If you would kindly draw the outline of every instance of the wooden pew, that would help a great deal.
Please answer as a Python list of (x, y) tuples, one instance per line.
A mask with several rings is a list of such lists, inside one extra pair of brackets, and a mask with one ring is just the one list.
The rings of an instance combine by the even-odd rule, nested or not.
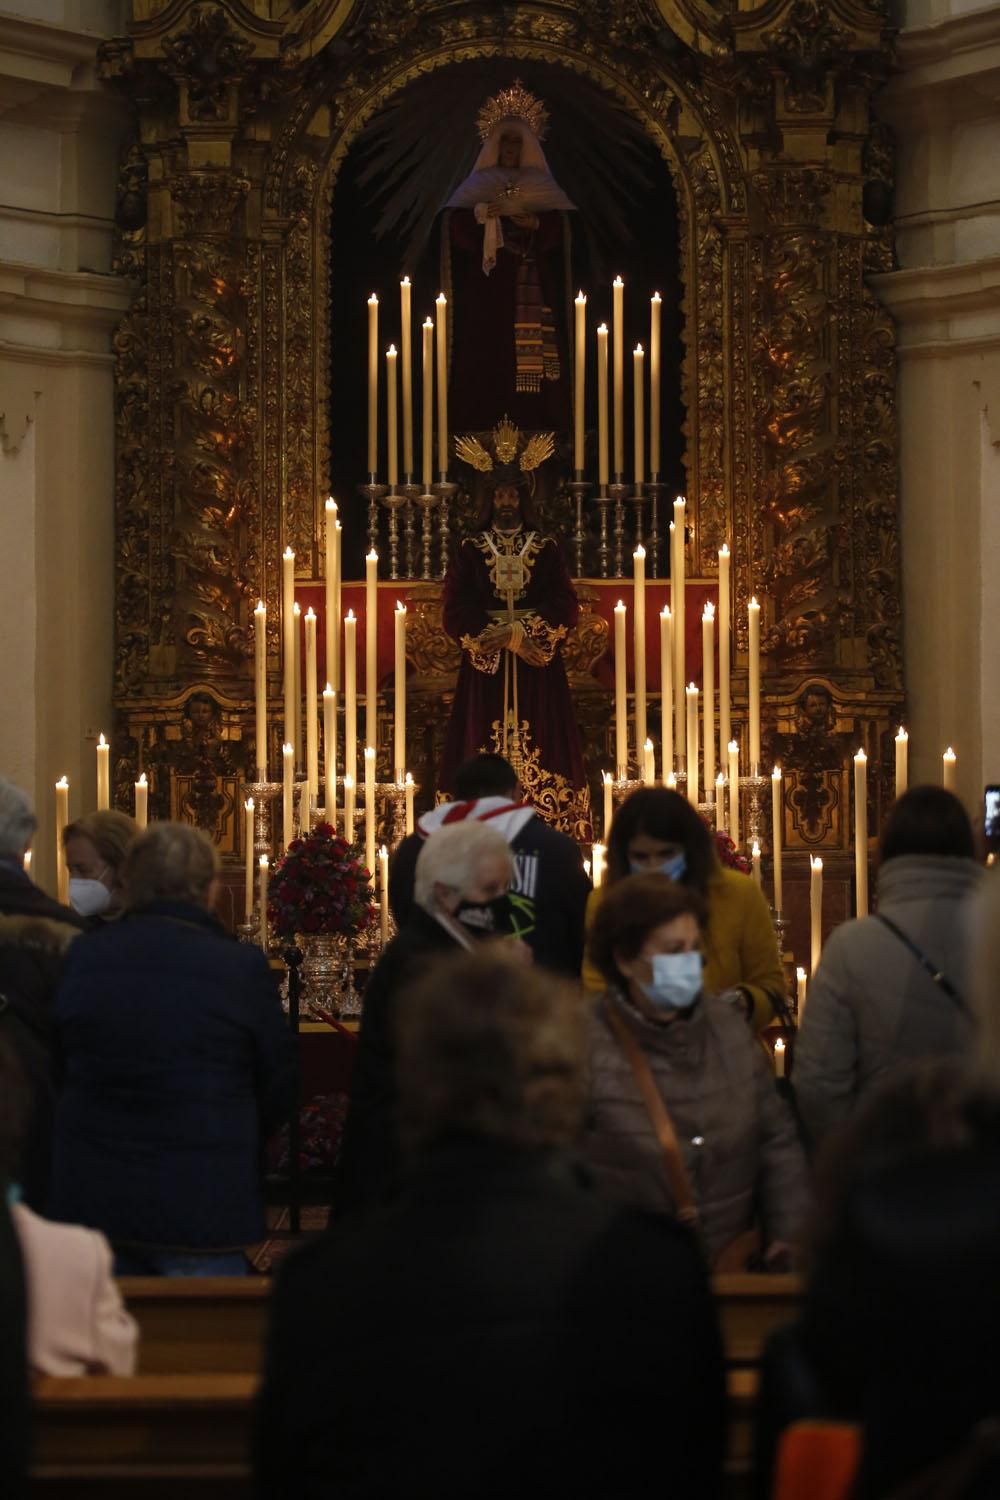
[(34, 1390), (33, 1455), (29, 1494), (57, 1500), (158, 1500), (241, 1500), (252, 1493), (250, 1450), (252, 1408), (257, 1385), (256, 1375), (198, 1375), (39, 1379)]
[(758, 1367), (766, 1338), (774, 1329), (794, 1320), (797, 1315), (803, 1292), (803, 1283), (800, 1275), (726, 1274), (713, 1277), (713, 1286), (728, 1369)]
[(129, 1277), (118, 1280), (122, 1296), (140, 1328), (139, 1373), (145, 1375), (192, 1374), (256, 1374), (260, 1368), (271, 1287), (270, 1277), (193, 1278)]

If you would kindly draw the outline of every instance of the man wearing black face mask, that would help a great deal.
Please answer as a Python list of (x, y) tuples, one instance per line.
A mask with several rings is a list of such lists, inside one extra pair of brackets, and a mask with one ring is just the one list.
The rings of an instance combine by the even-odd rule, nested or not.
[(395, 1009), (398, 997), (430, 961), (446, 952), (481, 950), (487, 942), (503, 942), (506, 955), (530, 960), (530, 950), (515, 936), (507, 892), (513, 873), (513, 860), (505, 838), (493, 828), (478, 822), (464, 822), (432, 833), (421, 850), (416, 866), (414, 903), (398, 933), (385, 950), (366, 986), (360, 1035), (331, 1215), (335, 1217), (392, 1192), (398, 1174), (397, 1091), (395, 1072)]

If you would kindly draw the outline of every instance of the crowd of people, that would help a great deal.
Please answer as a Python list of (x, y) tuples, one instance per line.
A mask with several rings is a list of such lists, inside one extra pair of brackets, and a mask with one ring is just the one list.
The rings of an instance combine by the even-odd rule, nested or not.
[[(761, 1384), (756, 1481), (767, 1496), (781, 1431), (803, 1416), (858, 1423), (865, 1434), (856, 1495), (874, 1500), (949, 1474), (954, 1496), (998, 1493), (1000, 1446), (990, 1441), (1000, 1382), (992, 1352), (1000, 1321), (993, 1253), (1000, 1248), (1000, 1012), (992, 993), (1000, 931), (1000, 884), (984, 873), (967, 813), (949, 791), (917, 786), (896, 802), (880, 839), (877, 914), (841, 925), (827, 943), (800, 1023), (790, 1087), (779, 1087), (761, 1029), (787, 1021), (785, 974), (767, 904), (754, 880), (721, 864), (712, 831), (676, 792), (644, 787), (615, 813), (605, 885), (592, 892), (578, 847), (523, 804), (509, 763), (484, 753), (460, 768), (455, 799), (427, 812), (394, 857), (389, 892), (398, 929), (368, 979), (328, 1231), (288, 1256), (276, 1278), (254, 1454), (261, 1496), (506, 1495), (531, 1477), (559, 1494), (715, 1496), (723, 1485), (724, 1369), (710, 1276), (719, 1270), (804, 1271), (802, 1318), (769, 1344)], [(296, 1054), (273, 973), (257, 946), (235, 943), (213, 915), (220, 867), (212, 841), (190, 826), (160, 822), (141, 834), (121, 813), (93, 813), (63, 831), (71, 906), (44, 896), (24, 869), (36, 821), (24, 792), (0, 778), (0, 1253), (0, 1412), (4, 1468), (24, 1469), (24, 1374), (130, 1373), (138, 1345), (115, 1275), (247, 1275), (247, 1247), (264, 1237), (263, 1146), (296, 1105)]]

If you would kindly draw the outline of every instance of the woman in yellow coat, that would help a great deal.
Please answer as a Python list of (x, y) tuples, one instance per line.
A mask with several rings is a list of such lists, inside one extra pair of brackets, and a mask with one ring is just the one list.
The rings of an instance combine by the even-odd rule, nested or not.
[[(662, 873), (698, 891), (708, 906), (708, 922), (704, 937), (704, 988), (707, 993), (731, 993), (759, 1029), (767, 1025), (785, 1004), (786, 985), (771, 916), (762, 892), (749, 876), (720, 864), (713, 833), (683, 796), (666, 788), (648, 787), (635, 792), (622, 804), (613, 820), (608, 843), (607, 884), (633, 873)], [(582, 970), (586, 990), (601, 993), (606, 984), (587, 954)], [(599, 888), (589, 898), (587, 913), (588, 931), (602, 894)]]

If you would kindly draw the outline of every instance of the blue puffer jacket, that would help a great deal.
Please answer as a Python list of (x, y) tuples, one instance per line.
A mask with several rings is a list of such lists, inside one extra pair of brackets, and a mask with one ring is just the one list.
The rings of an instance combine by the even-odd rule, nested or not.
[(192, 905), (162, 902), (148, 906), (79, 939), (70, 952), (55, 1005), (56, 1044), (61, 1083), (57, 1104), (49, 1210), (53, 1217), (99, 1228), (115, 1243), (186, 1249), (224, 1249), (260, 1238), (264, 1228), (260, 1160), (262, 1141), (287, 1115), (293, 1103), (294, 1049), (267, 964), (257, 948), (236, 944), (210, 914)]

